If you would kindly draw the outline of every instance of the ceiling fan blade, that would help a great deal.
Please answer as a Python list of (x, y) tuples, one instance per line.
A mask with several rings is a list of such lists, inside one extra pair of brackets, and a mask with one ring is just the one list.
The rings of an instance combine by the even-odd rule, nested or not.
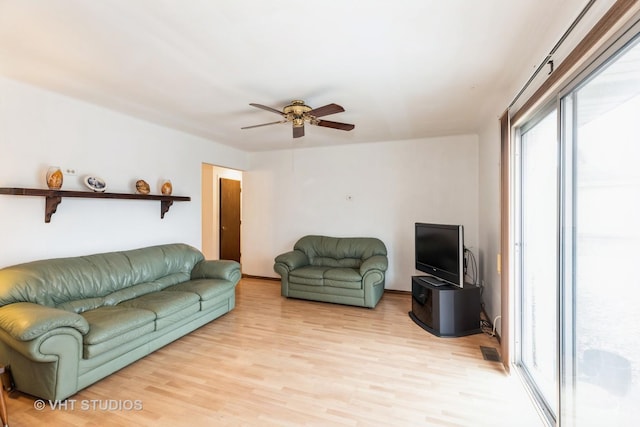
[(301, 127), (293, 127), (293, 138), (296, 138), (303, 137), (305, 133), (304, 130), (304, 126), (299, 126)]
[(308, 114), (316, 117), (320, 117), (345, 111), (343, 107), (337, 104), (333, 103), (327, 105), (310, 110)]
[(318, 120), (315, 124), (319, 126), (325, 127), (342, 130), (349, 131), (355, 128), (355, 125), (351, 124), (336, 122), (324, 120)]
[(262, 109), (268, 111), (273, 112), (280, 115), (284, 115), (284, 113), (283, 112), (267, 106), (259, 104), (254, 103), (250, 103), (251, 106)]
[(241, 129), (248, 129), (265, 126), (271, 125), (275, 124), (286, 123), (286, 120), (281, 120), (283, 121), (279, 121), (267, 123), (256, 125), (241, 127)]

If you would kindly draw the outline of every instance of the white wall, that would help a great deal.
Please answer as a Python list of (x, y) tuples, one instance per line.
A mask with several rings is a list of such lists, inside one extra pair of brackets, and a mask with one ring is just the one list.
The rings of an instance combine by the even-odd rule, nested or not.
[(250, 166), (243, 179), (243, 272), (250, 275), (278, 277), (273, 270), (273, 260), (278, 254), (290, 250), (297, 239), (305, 234), (321, 234), (335, 236), (371, 236), (381, 238), (387, 246), (390, 262), (386, 285), (388, 289), (410, 290), (410, 277), (416, 273), (414, 266), (414, 222), (426, 222), (464, 224), (466, 245), (475, 251), (478, 245), (478, 138), (474, 134), (450, 137), (268, 152), (250, 153)]
[[(501, 315), (501, 295), (500, 276), (498, 272), (497, 257), (500, 251), (500, 130), (498, 118), (487, 123), (479, 136), (479, 153), (479, 234), (480, 246), (478, 259), (481, 281), (484, 286), (482, 298), (486, 311), (492, 323), (496, 316)], [(496, 325), (500, 333), (499, 321)]]
[(135, 179), (144, 179), (151, 185), (152, 193), (159, 193), (158, 183), (162, 179), (171, 179), (174, 195), (191, 196), (191, 202), (175, 202), (164, 219), (160, 220), (160, 204), (156, 201), (91, 199), (63, 199), (49, 224), (44, 223), (44, 197), (0, 196), (0, 267), (40, 258), (76, 255), (178, 241), (201, 247), (201, 164), (205, 162), (245, 170), (247, 161), (246, 153), (194, 136), (159, 126), (73, 99), (0, 77), (0, 187), (46, 188), (44, 176), (49, 164), (77, 170), (77, 176), (65, 176), (63, 190), (86, 189), (80, 181), (85, 174), (94, 174), (106, 180), (110, 192), (133, 193)]
[(193, 136), (4, 78), (0, 78), (0, 187), (46, 188), (44, 177), (47, 166), (54, 165), (76, 169), (77, 176), (66, 176), (63, 189), (84, 189), (81, 179), (86, 173), (104, 177), (111, 192), (133, 192), (135, 179), (143, 178), (152, 185), (152, 192), (157, 193), (159, 180), (171, 178), (175, 195), (191, 195), (192, 202), (176, 202), (161, 221), (159, 202), (130, 200), (64, 199), (49, 224), (44, 224), (44, 197), (0, 196), (0, 266), (37, 259), (132, 248), (153, 244), (179, 241), (202, 247), (201, 172), (203, 162), (240, 170), (250, 170), (243, 175), (243, 227), (242, 231), (243, 273), (276, 278), (272, 268), (275, 255), (290, 249), (299, 236), (314, 233), (341, 236), (377, 236), (387, 244), (391, 260), (387, 288), (410, 290), (410, 276), (414, 274), (413, 225), (416, 221), (464, 224), (467, 247), (478, 248), (478, 139), (475, 135), (248, 154)]

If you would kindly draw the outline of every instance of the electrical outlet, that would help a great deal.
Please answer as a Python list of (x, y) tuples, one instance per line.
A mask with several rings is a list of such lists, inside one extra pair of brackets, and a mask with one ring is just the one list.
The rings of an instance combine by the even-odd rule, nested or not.
[(76, 170), (73, 168), (66, 168), (65, 171), (65, 175), (71, 176), (75, 176), (76, 174)]

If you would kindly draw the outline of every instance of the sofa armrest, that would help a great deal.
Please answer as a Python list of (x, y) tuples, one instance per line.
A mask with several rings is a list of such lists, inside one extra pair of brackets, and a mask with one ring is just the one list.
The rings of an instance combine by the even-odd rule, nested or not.
[(0, 352), (3, 358), (3, 363), (11, 365), (16, 388), (22, 392), (50, 400), (63, 399), (78, 391), (78, 372), (83, 349), (83, 335), (90, 329), (87, 321), (81, 316), (75, 313), (36, 304), (20, 302), (0, 307)]
[(360, 269), (360, 274), (364, 276), (367, 271), (376, 269), (374, 270), (386, 271), (388, 267), (388, 257), (381, 255), (376, 255), (367, 259), (361, 264)]
[(241, 270), (240, 265), (238, 262), (230, 260), (204, 260), (195, 265), (191, 273), (191, 279), (222, 279), (237, 283), (241, 277)]
[(307, 256), (304, 252), (297, 250), (292, 250), (294, 251), (287, 252), (277, 256), (275, 259), (275, 264), (283, 264), (290, 271), (303, 266), (309, 265), (309, 260)]
[(89, 331), (89, 324), (81, 315), (68, 311), (26, 302), (19, 302), (0, 307), (0, 329), (4, 330), (10, 336), (19, 341), (30, 341), (50, 331), (60, 328), (69, 327), (75, 329), (83, 335)]

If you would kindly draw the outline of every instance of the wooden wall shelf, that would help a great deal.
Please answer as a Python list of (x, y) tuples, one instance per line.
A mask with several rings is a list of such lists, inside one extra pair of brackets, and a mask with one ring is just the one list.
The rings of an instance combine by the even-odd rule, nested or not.
[(87, 198), (104, 199), (120, 199), (151, 200), (160, 201), (161, 205), (161, 218), (164, 218), (165, 213), (169, 210), (174, 201), (190, 201), (191, 197), (179, 196), (130, 194), (126, 193), (107, 193), (83, 191), (52, 190), (46, 189), (16, 188), (0, 187), (0, 194), (8, 195), (27, 196), (40, 196), (45, 197), (46, 202), (45, 207), (45, 223), (49, 223), (52, 215), (56, 212), (58, 206), (61, 202), (63, 197)]

